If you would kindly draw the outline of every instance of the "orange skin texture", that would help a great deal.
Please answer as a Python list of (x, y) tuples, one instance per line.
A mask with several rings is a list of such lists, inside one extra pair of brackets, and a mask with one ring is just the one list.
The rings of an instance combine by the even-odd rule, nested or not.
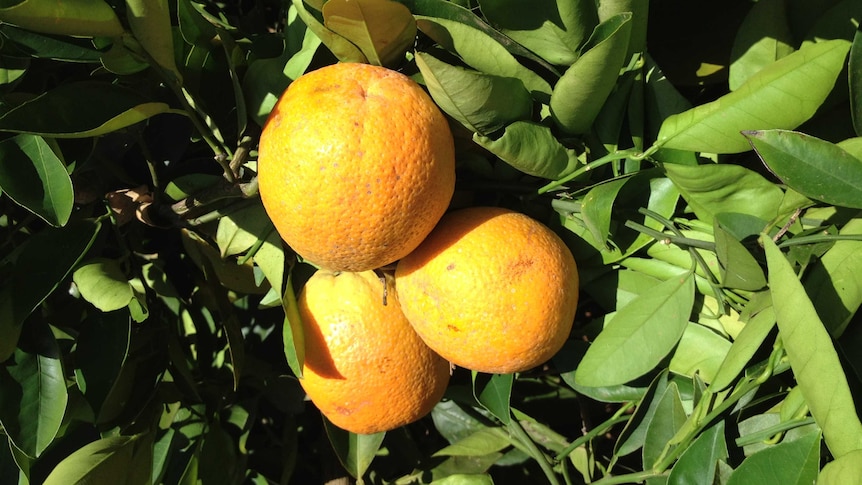
[(547, 227), (525, 215), (502, 208), (474, 207), (452, 212), (443, 217), (437, 227), (417, 249), (397, 264), (395, 278), (403, 312), (425, 342), (453, 364), (477, 371), (491, 373), (509, 373), (525, 371), (546, 362), (563, 346), (571, 331), (577, 306), (579, 282), (575, 260), (563, 241)]
[(292, 83), (276, 104), (262, 132), (259, 149), (258, 168), (259, 191), (266, 211), (285, 242), (302, 257), (323, 268), (339, 271), (362, 271), (379, 268), (400, 259), (421, 243), (447, 209), (454, 191), (455, 176), (454, 143), (446, 118), (419, 85), (404, 75), (382, 67), (353, 63), (339, 63), (303, 75)]
[(383, 283), (374, 271), (354, 273), (347, 272), (335, 273), (320, 269), (308, 281), (298, 297), (298, 304), (305, 340), (305, 356), (300, 383), (314, 404), (336, 426), (355, 433), (367, 434), (390, 430), (415, 421), (428, 414), (442, 397), (450, 377), (450, 364), (424, 344), (401, 312), (391, 277), (387, 278), (387, 305), (383, 304)]

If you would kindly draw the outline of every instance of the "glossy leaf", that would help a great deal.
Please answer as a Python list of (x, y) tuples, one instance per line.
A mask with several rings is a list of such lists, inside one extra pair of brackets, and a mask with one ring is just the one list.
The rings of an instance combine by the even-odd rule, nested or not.
[(745, 135), (765, 165), (781, 180), (796, 191), (810, 198), (822, 201), (833, 205), (856, 208), (862, 208), (862, 161), (834, 144), (802, 133), (782, 130), (746, 131)]
[(285, 283), (286, 263), (285, 252), (282, 246), (282, 241), (277, 231), (271, 230), (266, 237), (260, 247), (255, 253), (253, 257), (254, 262), (261, 270), (273, 289), (277, 294), (280, 301), (282, 299)]
[(99, 258), (85, 263), (75, 270), (73, 278), (83, 298), (92, 303), (95, 307), (104, 312), (109, 312), (126, 307), (134, 297), (134, 292), (118, 261), (113, 259)]
[[(6, 39), (10, 46), (14, 45), (18, 50), (26, 52), (31, 56), (38, 58), (57, 60), (80, 63), (99, 63), (102, 52), (91, 46), (83, 45), (75, 40), (54, 35), (39, 33), (3, 23), (0, 27), (0, 32)], [(4, 63), (14, 70), (16, 65), (22, 67), (27, 65), (27, 59), (21, 59), (14, 55), (4, 59)]]
[(263, 208), (262, 204), (254, 204), (224, 215), (219, 220), (216, 235), (216, 242), (219, 247), (221, 256), (224, 258), (246, 252), (261, 239), (266, 238), (272, 225)]
[(152, 451), (146, 449), (146, 441), (137, 436), (111, 436), (94, 441), (78, 449), (64, 459), (55, 467), (44, 481), (44, 485), (65, 485), (71, 483), (117, 483), (123, 485), (141, 485), (151, 482), (151, 470), (145, 460), (140, 459), (141, 455)]
[(482, 13), (500, 31), (549, 62), (556, 65), (571, 65), (578, 57), (580, 47), (585, 43), (595, 26), (599, 23), (595, 5), (591, 2), (575, 0), (545, 0), (537, 2), (524, 2), (516, 0), (502, 1), (483, 1), (478, 2)]
[(292, 273), (286, 274), (286, 286), (282, 301), (285, 314), (282, 330), (282, 340), (285, 357), (291, 370), (297, 377), (302, 379), (305, 353), (305, 344), (303, 328), (292, 281)]
[(754, 483), (766, 485), (805, 484), (814, 483), (818, 475), (820, 455), (820, 433), (809, 433), (799, 438), (791, 441), (786, 441), (762, 450), (746, 458), (733, 473), (728, 481), (728, 485), (740, 485)]
[[(9, 280), (16, 284), (0, 286), (0, 362), (6, 360), (14, 351), (24, 322), (30, 313), (61, 284), (93, 242), (101, 225), (92, 221), (84, 220), (69, 224), (63, 228), (44, 230), (29, 238), (14, 259), (15, 263), (9, 271)], [(38, 279), (32, 276), (39, 275)]]
[[(831, 248), (819, 259), (820, 263), (811, 267), (804, 281), (805, 287), (821, 319), (833, 338), (840, 336), (862, 304), (862, 282), (859, 277), (862, 267), (862, 241), (843, 240), (834, 242)], [(840, 229), (840, 235), (862, 235), (862, 219), (853, 219)]]
[(318, 20), (306, 6), (305, 0), (291, 0), (292, 4), (296, 9), (301, 19), (308, 27), (337, 58), (343, 62), (356, 62), (367, 63), (368, 60), (360, 49), (348, 40), (327, 28), (322, 22)]
[(783, 195), (782, 190), (759, 174), (742, 166), (727, 164), (706, 164), (694, 166), (664, 165), (667, 174), (696, 215), (703, 222), (712, 223), (716, 215), (725, 212), (751, 215), (768, 221), (776, 217)]
[(654, 368), (676, 345), (685, 330), (694, 300), (694, 278), (692, 274), (663, 281), (649, 294), (641, 295), (619, 310), (594, 341), (578, 367), (575, 378), (579, 384), (593, 387), (622, 384), (645, 374)]
[(753, 5), (743, 21), (735, 37), (731, 54), (732, 60), (729, 67), (729, 86), (731, 90), (735, 90), (742, 85), (745, 81), (763, 68), (793, 52), (795, 43), (790, 27), (788, 18), (787, 5), (784, 0), (766, 0), (760, 1)]
[(480, 145), (523, 173), (548, 179), (557, 179), (574, 171), (581, 163), (575, 150), (565, 147), (554, 135), (549, 127), (530, 121), (515, 121), (504, 128), (503, 133), (497, 137), (492, 137), (475, 134), (472, 139)]
[(532, 98), (518, 79), (490, 75), (447, 64), (428, 53), (416, 52), (415, 59), (429, 92), (439, 107), (453, 118), (475, 133), (482, 135), (488, 135), (519, 119), (528, 119), (532, 109)]
[(595, 241), (600, 242), (603, 246), (607, 244), (610, 231), (613, 205), (616, 198), (623, 186), (630, 179), (624, 178), (597, 185), (590, 189), (584, 197), (581, 204), (581, 212), (583, 220), (587, 228), (592, 234)]
[(64, 163), (58, 158), (44, 139), (36, 135), (22, 134), (0, 141), (0, 189), (17, 203), (35, 214), (53, 226), (62, 226), (66, 224), (72, 212), (74, 199), (72, 183)]
[(91, 81), (84, 81), (68, 84), (64, 84), (10, 110), (0, 117), (0, 131), (7, 131), (19, 133), (29, 133), (60, 138), (73, 138), (97, 136), (124, 128), (169, 110), (169, 106), (161, 102), (153, 102), (132, 91), (115, 84), (102, 83)]
[(371, 463), (382, 443), (386, 433), (384, 432), (373, 434), (357, 434), (340, 429), (324, 419), (327, 436), (339, 460), (346, 470), (355, 478), (362, 477)]
[(843, 456), (826, 464), (821, 470), (818, 479), (817, 483), (823, 485), (841, 485), (862, 482), (862, 450), (855, 450)]
[(550, 102), (550, 109), (554, 121), (560, 129), (570, 134), (583, 134), (589, 129), (614, 87), (620, 71), (624, 64), (631, 32), (631, 13), (622, 13), (609, 19), (597, 26), (583, 53), (566, 71), (554, 87)]
[(728, 451), (725, 439), (725, 423), (721, 421), (706, 430), (696, 438), (682, 454), (668, 476), (667, 485), (699, 484), (714, 483), (718, 461), (728, 458)]
[(110, 5), (102, 0), (65, 0), (60, 2), (23, 1), (12, 6), (0, 9), (0, 21), (20, 26), (29, 30), (50, 34), (94, 37), (98, 36), (115, 37), (121, 36), (124, 30)]
[(151, 59), (155, 62), (157, 66), (175, 77), (176, 82), (182, 83), (182, 76), (175, 61), (174, 52), (171, 14), (168, 2), (161, 0), (126, 0), (126, 10), (128, 23), (132, 33)]
[(851, 451), (862, 448), (862, 428), (846, 378), (835, 348), (812, 303), (787, 260), (770, 238), (760, 237), (765, 249), (769, 273), (769, 284), (772, 294), (779, 333), (798, 384), (814, 418), (823, 431), (824, 440), (834, 456), (839, 457)]
[(541, 101), (551, 94), (551, 88), (547, 81), (537, 74), (520, 63), (505, 47), (483, 31), (466, 24), (446, 19), (423, 16), (416, 16), (418, 28), (445, 49), (458, 55), (469, 66), (481, 72), (502, 77), (509, 77), (519, 79), (535, 98)]
[(514, 378), (514, 374), (496, 374), (490, 375), (479, 373), (474, 371), (472, 374), (474, 396), (478, 402), (504, 424), (508, 424), (511, 420), (510, 407), (510, 402)]
[(23, 335), (20, 347), (15, 351), (13, 361), (8, 365), (0, 368), (0, 423), (5, 433), (18, 449), (30, 458), (37, 458), (50, 446), (61, 426), (68, 398), (60, 350), (48, 324), (43, 322), (34, 322), (28, 326)]
[(390, 67), (397, 66), (404, 57), (405, 52), (412, 47), (417, 32), (416, 23), (410, 11), (403, 4), (390, 0), (330, 0), (323, 5), (324, 25), (332, 31), (350, 41), (360, 49), (371, 64)]
[(747, 322), (736, 338), (728, 351), (711, 384), (711, 388), (716, 391), (722, 390), (730, 386), (733, 382), (742, 372), (764, 342), (775, 325), (775, 315), (771, 306), (758, 313)]
[[(661, 147), (712, 153), (737, 153), (749, 150), (750, 146), (740, 132), (747, 130), (792, 129), (811, 118), (829, 94), (845, 63), (849, 45), (846, 41), (835, 40), (812, 44), (781, 59), (759, 71), (735, 91), (725, 95), (716, 100), (669, 117), (665, 120), (660, 129), (657, 142)], [(784, 109), (774, 109), (780, 105)]]

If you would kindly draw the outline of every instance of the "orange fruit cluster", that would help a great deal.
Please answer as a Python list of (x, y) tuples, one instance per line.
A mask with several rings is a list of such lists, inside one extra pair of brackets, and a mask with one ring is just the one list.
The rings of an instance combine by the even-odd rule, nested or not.
[[(265, 209), (285, 242), (298, 254), (319, 267), (297, 297), (306, 353), (300, 383), (322, 414), (339, 427), (361, 434), (389, 430), (422, 418), (442, 397), (449, 380), (449, 363), (480, 372), (511, 373), (527, 370), (548, 361), (562, 346), (570, 333), (578, 300), (578, 272), (572, 253), (552, 230), (528, 216), (503, 208), (477, 207), (446, 212), (454, 191), (455, 169), (453, 141), (447, 120), (418, 83), (389, 69), (362, 64), (342, 63), (318, 69), (295, 80), (277, 103), (261, 135), (258, 163), (259, 189)], [(395, 276), (372, 271), (396, 262)]]

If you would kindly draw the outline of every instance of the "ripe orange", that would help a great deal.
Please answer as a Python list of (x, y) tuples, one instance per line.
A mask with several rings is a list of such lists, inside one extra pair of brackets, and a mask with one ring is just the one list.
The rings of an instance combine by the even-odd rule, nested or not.
[(425, 91), (408, 77), (386, 68), (356, 63), (339, 63), (305, 74), (292, 83), (276, 104), (262, 132), (259, 149), (258, 168), (259, 191), (266, 210), (283, 239), (302, 257), (326, 269), (349, 271), (365, 271), (392, 263), (412, 251), (432, 229), (447, 208), (454, 191), (454, 142), (446, 119)]
[(357, 273), (318, 270), (308, 281), (299, 295), (298, 304), (305, 340), (305, 357), (301, 385), (318, 409), (334, 424), (349, 431), (366, 434), (389, 430), (415, 421), (428, 413), (441, 398), (449, 381), (449, 363), (424, 344), (401, 312), (391, 278), (387, 278), (387, 305), (382, 304), (384, 284), (373, 271)]
[(561, 239), (547, 227), (525, 215), (502, 208), (475, 207), (452, 212), (443, 217), (437, 227), (417, 249), (397, 264), (395, 278), (403, 312), (418, 333), (429, 346), (454, 364), (473, 370), (491, 373), (508, 373), (524, 371), (547, 361), (562, 347), (571, 330), (578, 300), (578, 272), (574, 258)]

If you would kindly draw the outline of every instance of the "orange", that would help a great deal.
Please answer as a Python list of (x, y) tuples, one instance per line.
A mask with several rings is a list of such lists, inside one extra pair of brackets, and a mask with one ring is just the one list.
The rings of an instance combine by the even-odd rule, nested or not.
[(441, 398), (449, 381), (449, 363), (425, 345), (412, 328), (401, 311), (391, 278), (387, 278), (386, 304), (382, 303), (384, 284), (373, 271), (358, 273), (318, 270), (308, 281), (298, 297), (298, 304), (305, 340), (305, 358), (300, 382), (310, 399), (333, 424), (349, 431), (366, 434), (389, 430), (415, 421), (427, 414)]
[(546, 362), (561, 348), (571, 331), (577, 306), (579, 282), (576, 262), (564, 242), (546, 226), (523, 214), (501, 208), (473, 207), (452, 212), (443, 217), (436, 228), (417, 249), (398, 263), (394, 277), (403, 312), (418, 333), (429, 346), (454, 364), (476, 371), (491, 373), (508, 373), (524, 371)]
[(285, 242), (303, 258), (327, 270), (362, 271), (382, 267), (399, 259), (414, 249), (432, 229), (447, 208), (454, 191), (455, 170), (453, 137), (445, 117), (422, 88), (405, 75), (382, 67), (353, 63), (340, 63), (321, 68), (306, 74), (294, 81), (278, 101), (264, 126), (260, 141), (258, 164), (259, 191), (266, 211)]

